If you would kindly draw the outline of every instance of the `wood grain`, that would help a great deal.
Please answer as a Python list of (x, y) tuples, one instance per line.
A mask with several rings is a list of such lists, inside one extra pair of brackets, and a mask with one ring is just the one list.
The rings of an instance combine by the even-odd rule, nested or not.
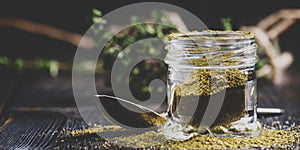
[[(74, 137), (67, 136), (67, 133), (73, 130), (87, 128), (88, 126), (81, 117), (76, 107), (75, 106), (65, 107), (20, 107), (18, 104), (18, 107), (11, 106), (8, 112), (8, 116), (1, 115), (0, 120), (4, 120), (2, 124), (10, 118), (7, 124), (0, 131), (0, 149), (104, 149), (105, 141), (95, 134), (92, 134)], [(300, 93), (295, 89), (299, 89), (299, 85), (290, 86), (291, 89), (284, 87), (274, 87), (273, 85), (263, 81), (259, 81), (258, 100), (258, 106), (263, 107), (277, 107), (285, 109), (287, 111), (283, 115), (277, 116), (259, 116), (259, 118), (263, 123), (271, 125), (274, 121), (278, 121), (294, 123), (300, 124), (300, 111), (298, 107), (300, 103), (297, 97)], [(101, 117), (88, 114), (93, 118), (98, 118), (101, 122)], [(44, 99), (36, 98), (37, 101), (41, 102)], [(109, 148), (117, 149), (121, 147), (115, 146)]]

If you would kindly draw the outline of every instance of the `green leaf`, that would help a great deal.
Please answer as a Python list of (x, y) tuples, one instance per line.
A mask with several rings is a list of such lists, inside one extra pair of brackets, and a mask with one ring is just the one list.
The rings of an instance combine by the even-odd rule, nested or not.
[(8, 58), (5, 56), (1, 56), (0, 59), (0, 64), (7, 65), (8, 63)]
[(98, 16), (99, 18), (102, 14), (101, 11), (95, 8), (95, 9), (92, 10), (94, 16)]
[(229, 17), (225, 18), (223, 18), (222, 17), (221, 22), (223, 26), (224, 30), (232, 30), (232, 27), (231, 18)]
[(58, 61), (54, 60), (50, 60), (48, 63), (50, 76), (52, 77), (56, 77), (58, 74), (59, 69), (59, 65)]
[(24, 65), (24, 60), (19, 58), (15, 61), (16, 68), (19, 70), (22, 70)]

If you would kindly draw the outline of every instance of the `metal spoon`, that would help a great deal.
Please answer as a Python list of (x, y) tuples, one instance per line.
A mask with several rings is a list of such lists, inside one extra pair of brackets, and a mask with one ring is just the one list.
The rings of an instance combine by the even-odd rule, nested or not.
[[(167, 121), (167, 113), (160, 113), (155, 111), (151, 109), (132, 102), (124, 99), (112, 96), (106, 95), (96, 95), (93, 97), (100, 98), (104, 98), (102, 99), (100, 100), (108, 100), (107, 98), (114, 100), (119, 103), (114, 103), (111, 105), (117, 105), (115, 106), (119, 108), (112, 110), (116, 112), (116, 114), (123, 115), (124, 117), (120, 119), (126, 118), (126, 120), (134, 120), (135, 125), (136, 124), (140, 124), (142, 127), (150, 125), (158, 125), (153, 122), (155, 120)], [(129, 104), (130, 107), (133, 107), (133, 109), (138, 110), (139, 113), (131, 111), (132, 110), (123, 109), (119, 106), (120, 101), (121, 102), (128, 104)], [(110, 102), (108, 101), (107, 101), (105, 102)], [(109, 114), (107, 115), (112, 115), (110, 114)]]
[(106, 95), (95, 95), (95, 97), (100, 98), (100, 97), (104, 97), (119, 101), (124, 102), (131, 105), (135, 106), (141, 109), (146, 111), (147, 112), (153, 113), (156, 117), (157, 116), (162, 117), (166, 119), (166, 117), (165, 113), (161, 113), (155, 112), (155, 111), (151, 109), (135, 103), (129, 101), (124, 99), (112, 96)]
[[(167, 113), (159, 113), (151, 109), (140, 105), (129, 101), (124, 99), (112, 96), (106, 95), (95, 95), (95, 97), (100, 98), (107, 98), (115, 100), (119, 102), (123, 102), (139, 109), (145, 111), (145, 113), (140, 114), (143, 115), (147, 115), (149, 119), (150, 118), (152, 117), (157, 119), (158, 118), (162, 119), (167, 120)], [(278, 115), (284, 113), (284, 110), (279, 108), (257, 108), (257, 114), (262, 115)]]

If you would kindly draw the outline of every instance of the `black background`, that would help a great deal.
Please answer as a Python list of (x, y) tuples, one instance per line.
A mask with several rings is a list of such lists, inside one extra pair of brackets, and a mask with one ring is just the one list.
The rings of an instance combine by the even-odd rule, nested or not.
[[(0, 17), (20, 18), (39, 23), (47, 24), (56, 27), (69, 31), (84, 34), (91, 25), (92, 23), (90, 18), (92, 14), (92, 9), (97, 8), (105, 14), (117, 8), (142, 1), (133, 0), (129, 1), (115, 0), (106, 1), (94, 0), (83, 0), (79, 1), (2, 1), (0, 5)], [(241, 25), (255, 25), (258, 21), (272, 13), (284, 8), (300, 8), (300, 2), (296, 0), (275, 1), (269, 0), (262, 1), (258, 0), (244, 1), (235, 1), (231, 0), (223, 1), (214, 0), (204, 1), (179, 1), (159, 1), (166, 3), (173, 4), (183, 8), (193, 13), (198, 17), (211, 29), (222, 29), (222, 27), (220, 19), (224, 17), (231, 17), (234, 29), (238, 29)], [(46, 37), (29, 33), (14, 29), (0, 26), (0, 42), (1, 40), (0, 52), (5, 55), (24, 57), (38, 57), (55, 58), (61, 60), (72, 60), (76, 50), (75, 46)], [(300, 63), (297, 59), (300, 56), (298, 43), (299, 41), (300, 22), (298, 21), (280, 36), (280, 44), (283, 51), (290, 51), (295, 55), (296, 59), (293, 66), (294, 70), (298, 70), (297, 67)]]
[[(85, 148), (89, 149), (102, 146), (103, 142), (94, 139), (93, 136), (86, 136), (75, 138), (66, 138), (67, 131), (75, 129), (80, 129), (88, 127), (82, 119), (76, 107), (72, 89), (72, 82), (71, 71), (61, 73), (55, 78), (49, 76), (47, 71), (43, 71), (25, 70), (21, 73), (12, 68), (0, 64), (0, 149), (12, 149), (16, 148), (31, 149), (37, 148), (46, 149), (51, 149), (55, 148), (64, 149), (80, 149)], [(130, 0), (132, 1), (114, 0), (107, 1), (99, 0), (83, 0), (77, 1), (73, 0), (57, 1), (52, 0), (42, 1), (0, 1), (0, 18), (12, 18), (23, 19), (34, 22), (45, 24), (68, 31), (83, 34), (87, 31), (92, 24), (91, 17), (93, 8), (97, 8), (102, 11), (104, 15), (109, 12), (126, 5), (143, 1)], [(180, 0), (161, 1), (163, 2), (173, 4), (183, 8), (193, 13), (198, 17), (211, 29), (222, 29), (221, 18), (226, 17), (231, 17), (234, 29), (238, 29), (241, 25), (255, 25), (258, 21), (274, 12), (286, 8), (300, 8), (300, 0), (283, 0), (279, 1), (269, 0), (234, 1), (230, 0), (223, 1), (219, 0), (198, 1)], [(270, 81), (260, 78), (258, 81), (258, 107), (273, 107), (285, 109), (285, 113), (281, 115), (259, 116), (259, 119), (264, 123), (271, 124), (275, 121), (295, 121), (299, 124), (300, 105), (299, 96), (300, 80), (299, 76), (300, 56), (299, 42), (300, 30), (300, 21), (296, 21), (296, 23), (283, 33), (279, 38), (280, 45), (283, 51), (288, 51), (292, 53), (294, 57), (294, 62), (287, 72), (293, 75), (289, 83), (283, 86), (275, 86)], [(72, 62), (77, 48), (76, 46), (44, 36), (30, 33), (8, 27), (0, 26), (0, 56), (7, 56), (10, 58), (22, 58), (26, 59), (39, 58), (56, 59), (62, 62)], [(96, 81), (96, 84), (100, 83), (99, 79), (104, 79), (99, 76)], [(2, 126), (8, 121), (7, 126)], [(9, 117), (13, 118), (9, 123)], [(100, 116), (93, 116), (97, 118)]]

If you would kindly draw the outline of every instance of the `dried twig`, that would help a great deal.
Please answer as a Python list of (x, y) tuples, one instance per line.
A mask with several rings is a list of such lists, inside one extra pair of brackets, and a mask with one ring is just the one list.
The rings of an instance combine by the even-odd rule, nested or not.
[(167, 12), (166, 14), (169, 19), (176, 27), (176, 28), (180, 30), (180, 32), (187, 32), (188, 30), (188, 29), (184, 22), (178, 13), (172, 12)]
[(262, 48), (269, 59), (271, 64), (271, 72), (270, 70), (270, 66), (264, 67), (257, 71), (260, 76), (267, 75), (265, 74), (271, 73), (272, 79), (275, 84), (279, 84), (283, 83), (283, 78), (285, 70), (290, 66), (293, 60), (292, 54), (288, 52), (284, 52), (280, 54), (277, 53), (273, 45), (272, 41), (278, 38), (278, 36), (291, 26), (295, 21), (295, 19), (300, 19), (300, 9), (284, 9), (272, 14), (269, 16), (263, 19), (255, 26), (243, 26), (239, 29), (252, 32), (256, 35), (255, 36), (256, 40), (259, 46)]
[(274, 27), (267, 31), (267, 36), (272, 40), (276, 39), (279, 35), (289, 28), (295, 21), (296, 20), (289, 19), (285, 19), (281, 21), (274, 26)]
[(255, 35), (256, 41), (258, 45), (262, 48), (268, 57), (273, 58), (277, 57), (277, 55), (275, 51), (275, 49), (269, 38), (265, 32), (258, 27), (254, 26), (243, 26), (239, 29), (241, 30), (253, 32)]
[(257, 27), (261, 28), (263, 30), (268, 30), (269, 26), (270, 28), (272, 24), (273, 25), (281, 19), (292, 19), (292, 20), (296, 19), (300, 19), (300, 10), (298, 9), (285, 9), (281, 10), (272, 14), (260, 21), (257, 25)]
[(89, 49), (93, 46), (92, 44), (93, 42), (91, 38), (85, 37), (84, 38), (82, 41), (83, 42), (79, 45), (80, 42), (83, 37), (81, 34), (73, 33), (60, 29), (48, 25), (36, 23), (25, 20), (20, 19), (4, 18), (0, 18), (0, 25), (9, 27), (13, 27), (21, 30), (37, 34), (45, 35), (46, 36), (56, 39), (69, 43), (70, 43), (76, 46), (81, 46), (81, 48), (88, 49)]

